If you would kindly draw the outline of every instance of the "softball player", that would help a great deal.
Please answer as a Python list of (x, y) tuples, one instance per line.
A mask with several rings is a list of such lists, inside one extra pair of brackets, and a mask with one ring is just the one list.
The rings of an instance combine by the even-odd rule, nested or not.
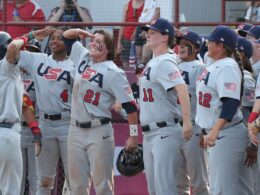
[(192, 125), (190, 119), (190, 106), (187, 88), (183, 79), (178, 69), (177, 64), (172, 54), (169, 53), (169, 47), (172, 47), (173, 43), (174, 30), (172, 24), (168, 21), (162, 18), (159, 18), (144, 29), (148, 30), (147, 35), (147, 45), (153, 52), (153, 57), (148, 63), (144, 70), (140, 79), (140, 120), (143, 133), (143, 153), (146, 178), (148, 185), (148, 190), (150, 195), (177, 195), (176, 178), (176, 172), (179, 165), (178, 161), (180, 156), (181, 147), (183, 143), (183, 140), (181, 127), (178, 121), (179, 115), (177, 108), (177, 95), (179, 98), (182, 109), (183, 125), (183, 131), (185, 139), (190, 139), (192, 135)]
[(48, 56), (46, 54), (38, 53), (34, 53), (26, 51), (21, 51), (20, 54), (18, 63), (25, 69), (32, 74), (35, 85), (36, 96), (37, 100), (37, 106), (39, 110), (39, 122), (43, 137), (41, 154), (36, 158), (37, 180), (37, 195), (46, 195), (50, 194), (53, 187), (56, 171), (56, 167), (59, 157), (61, 156), (64, 168), (65, 176), (68, 180), (67, 144), (67, 140), (70, 116), (71, 100), (71, 96), (73, 84), (74, 66), (71, 60), (67, 59), (67, 51), (62, 39), (64, 28), (57, 28), (59, 29), (51, 30), (45, 29), (33, 32), (33, 35), (39, 40), (42, 36), (50, 34), (50, 40), (49, 45), (52, 51), (52, 55)]
[[(29, 127), (24, 117), (23, 117), (22, 121), (21, 138), (21, 145), (23, 161), (23, 175), (21, 189), (21, 195), (25, 194), (24, 193), (25, 184), (27, 167), (28, 167), (28, 169), (29, 191), (31, 195), (35, 195), (36, 193), (36, 180), (37, 182), (36, 170), (35, 147), (33, 143), (33, 136)], [(33, 104), (33, 110), (35, 110), (36, 96), (35, 91), (34, 82), (30, 73), (24, 70), (21, 70), (21, 75), (24, 85), (26, 93), (28, 94)], [(31, 40), (31, 42), (27, 44), (26, 49), (29, 51), (36, 52), (40, 52), (41, 50), (39, 46), (39, 42), (36, 40)], [(33, 115), (35, 114), (33, 111)]]
[(206, 157), (206, 150), (201, 148), (199, 145), (201, 135), (201, 131), (199, 127), (195, 125), (196, 105), (196, 81), (203, 71), (205, 65), (195, 58), (199, 52), (202, 41), (201, 37), (197, 33), (190, 31), (185, 31), (181, 37), (177, 37), (177, 43), (179, 47), (178, 53), (181, 61), (178, 66), (180, 70), (182, 76), (188, 88), (191, 104), (191, 115), (193, 126), (193, 134), (192, 139), (188, 141), (183, 143), (181, 153), (181, 160), (179, 164), (180, 165), (178, 169), (177, 179), (178, 195), (185, 195), (190, 194), (190, 190), (193, 195), (209, 195), (208, 182), (208, 177)]
[(2, 195), (16, 195), (20, 194), (21, 183), (22, 177), (22, 156), (20, 146), (20, 138), (21, 124), (20, 126), (21, 118), (20, 118), (22, 111), (22, 98), (24, 90), (23, 85), (20, 74), (20, 69), (16, 62), (16, 57), (17, 53), (16, 48), (25, 43), (23, 40), (15, 40), (12, 42), (10, 35), (5, 32), (0, 31), (0, 95), (0, 161), (0, 190), (2, 193)]
[(257, 51), (256, 47), (257, 43), (255, 43), (255, 41), (260, 39), (260, 26), (252, 26), (247, 32), (246, 38), (252, 43), (253, 47), (253, 54), (251, 59), (252, 63), (252, 65), (254, 72), (254, 76), (257, 80), (260, 70), (260, 62), (259, 51)]
[[(255, 145), (258, 145), (260, 142), (260, 135), (258, 132), (258, 128), (254, 122), (256, 118), (258, 118), (260, 111), (260, 77), (258, 76), (255, 92), (255, 102), (251, 113), (248, 120), (248, 124), (249, 134), (251, 142)], [(255, 51), (260, 52), (260, 40), (256, 40), (258, 41), (255, 41), (257, 50)], [(259, 150), (258, 151), (258, 163), (259, 173), (260, 171)]]
[(201, 146), (205, 148), (209, 145), (209, 178), (210, 194), (215, 195), (242, 195), (253, 194), (253, 186), (247, 179), (247, 168), (244, 166), (245, 152), (248, 142), (248, 137), (245, 125), (242, 122), (243, 117), (239, 106), (242, 93), (243, 79), (243, 74), (237, 62), (230, 57), (233, 53), (236, 57), (238, 53), (234, 53), (237, 41), (237, 36), (235, 32), (227, 27), (219, 25), (215, 29), (208, 38), (208, 56), (214, 60), (209, 63), (197, 82), (196, 90), (197, 100), (197, 105), (196, 124), (201, 127), (203, 132), (208, 135), (203, 136), (201, 142)]
[[(69, 174), (71, 185), (71, 194), (84, 195), (89, 193), (91, 181), (93, 181), (94, 187), (97, 195), (110, 195), (114, 194), (113, 174), (113, 161), (115, 144), (114, 141), (113, 129), (111, 123), (111, 114), (110, 109), (116, 99), (120, 102), (127, 113), (130, 126), (130, 136), (125, 144), (126, 150), (131, 151), (137, 146), (137, 122), (138, 124), (137, 112), (131, 88), (127, 80), (124, 72), (113, 63), (114, 55), (114, 47), (113, 38), (105, 31), (101, 29), (95, 31), (93, 35), (81, 29), (71, 29), (63, 33), (65, 42), (69, 49), (72, 45), (70, 58), (76, 66), (76, 72), (73, 92), (71, 122), (69, 132), (69, 143), (68, 147), (69, 155)], [(89, 36), (91, 37), (91, 41), (89, 45), (90, 49), (84, 48), (80, 42), (75, 42), (75, 38), (79, 36), (82, 38)]]

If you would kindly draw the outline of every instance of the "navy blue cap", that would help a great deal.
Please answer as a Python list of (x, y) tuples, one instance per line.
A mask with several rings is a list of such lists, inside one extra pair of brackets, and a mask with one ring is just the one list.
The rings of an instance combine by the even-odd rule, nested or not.
[(252, 36), (256, 38), (257, 39), (259, 39), (260, 37), (260, 26), (254, 26), (250, 28), (247, 33)]
[(177, 44), (179, 44), (180, 39), (185, 39), (191, 42), (196, 45), (196, 46), (200, 48), (202, 44), (202, 39), (196, 32), (190, 31), (184, 31), (183, 33), (182, 31), (182, 36), (178, 37), (176, 37), (177, 41)]
[(223, 43), (224, 45), (233, 50), (236, 48), (237, 40), (237, 35), (233, 30), (228, 27), (223, 25), (220, 25), (216, 27), (211, 34), (207, 37), (205, 38), (208, 39), (210, 41)]
[(253, 25), (248, 23), (244, 23), (240, 24), (237, 28), (238, 35), (243, 36), (241, 37), (246, 37), (247, 32), (252, 26), (253, 28)]
[(246, 38), (239, 36), (238, 37), (237, 48), (239, 52), (244, 52), (247, 58), (250, 59), (252, 57), (253, 53), (253, 47), (250, 41), (249, 42)]
[(141, 28), (145, 31), (148, 31), (148, 29), (152, 29), (158, 31), (162, 33), (164, 33), (170, 36), (174, 36), (174, 29), (172, 23), (171, 23), (167, 20), (163, 18), (158, 18), (158, 19), (150, 23), (152, 24), (148, 25), (147, 25), (144, 27)]

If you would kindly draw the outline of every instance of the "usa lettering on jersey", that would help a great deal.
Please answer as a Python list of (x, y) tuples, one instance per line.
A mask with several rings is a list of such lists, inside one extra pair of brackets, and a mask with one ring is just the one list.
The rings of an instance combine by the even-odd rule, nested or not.
[(100, 88), (104, 87), (103, 86), (103, 79), (104, 75), (100, 73), (95, 70), (90, 68), (91, 67), (87, 67), (84, 72), (83, 72), (81, 76), (83, 80), (84, 79), (90, 81), (88, 82), (93, 82), (97, 83)]
[(64, 80), (66, 81), (69, 86), (71, 82), (71, 79), (70, 72), (62, 69), (60, 68), (53, 68), (49, 66), (47, 66), (44, 70), (44, 65), (45, 64), (41, 63), (38, 68), (37, 71), (38, 75), (45, 78), (46, 80), (50, 80), (57, 81)]

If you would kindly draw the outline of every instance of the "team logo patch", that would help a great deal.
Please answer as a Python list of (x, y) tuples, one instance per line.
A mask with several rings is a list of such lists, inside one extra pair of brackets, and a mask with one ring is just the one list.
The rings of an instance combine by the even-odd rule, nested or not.
[(228, 90), (232, 91), (236, 91), (237, 88), (236, 83), (224, 83), (225, 88)]
[(173, 80), (181, 77), (181, 75), (179, 71), (175, 71), (168, 74), (168, 76), (169, 80)]
[(253, 92), (245, 92), (245, 97), (247, 100), (251, 100), (254, 99), (255, 95), (255, 92), (251, 91)]

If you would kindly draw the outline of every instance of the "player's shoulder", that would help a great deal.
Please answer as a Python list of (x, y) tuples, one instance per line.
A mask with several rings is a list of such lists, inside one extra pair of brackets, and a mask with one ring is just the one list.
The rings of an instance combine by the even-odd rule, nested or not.
[(238, 67), (238, 66), (237, 62), (232, 58), (228, 57), (226, 58), (224, 58), (216, 62), (217, 64), (216, 63), (216, 68), (220, 68), (223, 69), (229, 67)]
[(104, 68), (108, 71), (116, 73), (124, 73), (124, 70), (120, 68), (112, 61), (105, 61), (103, 67), (104, 65)]
[(171, 66), (172, 65), (177, 66), (177, 61), (176, 57), (172, 54), (171, 53), (168, 53), (164, 54), (160, 56), (157, 58), (156, 59), (156, 63), (160, 65), (162, 64), (166, 66), (167, 64), (167, 66)]

